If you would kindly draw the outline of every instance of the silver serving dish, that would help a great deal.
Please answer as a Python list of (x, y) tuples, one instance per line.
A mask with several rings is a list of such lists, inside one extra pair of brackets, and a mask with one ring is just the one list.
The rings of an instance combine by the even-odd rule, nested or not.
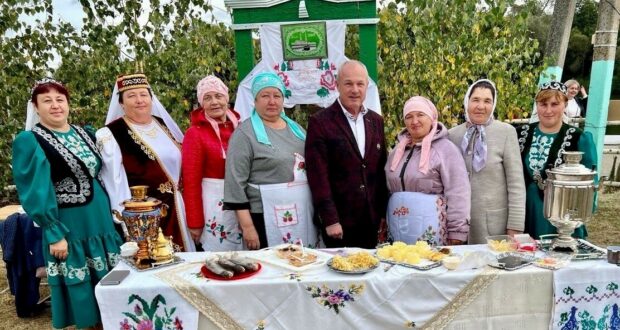
[(423, 262), (419, 265), (415, 265), (411, 264), (398, 262), (387, 259), (384, 259), (377, 256), (378, 259), (382, 262), (394, 265), (397, 265), (405, 267), (423, 271), (429, 270), (438, 267), (442, 265), (441, 261), (431, 261)]
[(557, 234), (549, 234), (545, 235), (541, 235), (538, 243), (540, 250), (549, 253), (565, 253), (571, 255), (571, 260), (575, 261), (580, 260), (594, 260), (605, 259), (607, 254), (606, 250), (591, 243), (585, 240), (581, 239), (576, 239), (576, 250), (573, 252), (563, 252), (553, 251), (552, 245), (553, 239), (557, 237)]
[(536, 259), (533, 255), (511, 252), (501, 253), (496, 256), (496, 260), (488, 264), (489, 266), (501, 269), (510, 271), (519, 269), (529, 265), (533, 263)]
[(140, 272), (145, 271), (156, 269), (173, 265), (183, 263), (185, 260), (175, 254), (172, 259), (162, 262), (158, 262), (152, 263), (146, 267), (142, 263), (139, 268), (133, 257), (122, 257), (121, 259), (128, 265), (135, 270)]
[(378, 263), (374, 266), (366, 269), (361, 270), (347, 271), (337, 269), (332, 266), (333, 257), (329, 261), (328, 259), (327, 265), (330, 269), (336, 272), (344, 274), (354, 274), (352, 275), (360, 274), (364, 274), (372, 271), (379, 267), (380, 263)]
[[(438, 267), (442, 265), (442, 261), (432, 261), (424, 259), (420, 264), (416, 265), (394, 261), (389, 259), (382, 258), (375, 252), (374, 254), (376, 258), (385, 263), (392, 265), (397, 265), (422, 271), (429, 270)], [(377, 250), (383, 247), (391, 245), (390, 243), (383, 243), (376, 246)], [(436, 247), (437, 250), (442, 247)], [(390, 267), (388, 270), (392, 268)]]

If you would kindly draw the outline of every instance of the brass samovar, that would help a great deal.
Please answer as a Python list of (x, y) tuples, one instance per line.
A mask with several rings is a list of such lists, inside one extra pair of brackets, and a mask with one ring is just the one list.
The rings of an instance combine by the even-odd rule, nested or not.
[(174, 253), (171, 242), (172, 236), (169, 240), (165, 238), (160, 229), (160, 219), (167, 215), (168, 206), (159, 200), (146, 195), (149, 186), (132, 186), (130, 189), (132, 198), (123, 202), (124, 209), (121, 214), (115, 211), (116, 216), (123, 221), (126, 227), (126, 240), (136, 242), (138, 246), (138, 250), (134, 257), (136, 267), (141, 268), (150, 268), (155, 263), (165, 263), (174, 259)]

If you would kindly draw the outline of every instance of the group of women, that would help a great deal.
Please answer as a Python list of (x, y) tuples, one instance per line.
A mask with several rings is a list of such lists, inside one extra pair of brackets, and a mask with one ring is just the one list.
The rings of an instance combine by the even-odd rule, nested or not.
[(226, 251), (257, 248), (292, 241), (315, 247), (319, 245), (319, 235), (312, 221), (313, 210), (304, 167), (305, 130), (285, 115), (283, 109), (285, 86), (277, 74), (257, 74), (253, 87), (256, 104), (251, 119), (239, 124), (239, 115), (228, 107), (228, 88), (215, 76), (207, 76), (197, 84), (198, 109), (191, 113), (191, 125), (185, 136), (154, 94), (144, 74), (123, 75), (116, 81), (104, 127), (95, 132), (68, 123), (70, 98), (68, 90), (61, 82), (50, 79), (39, 80), (31, 92), (25, 131), (18, 134), (13, 144), (13, 175), (22, 207), (42, 229), (48, 279), (52, 295), (52, 322), (55, 329), (75, 325), (79, 328), (93, 328), (101, 326), (93, 287), (120, 260), (119, 248), (123, 241), (114, 223), (122, 223), (112, 215), (123, 211), (123, 201), (131, 199), (130, 186), (149, 185), (148, 195), (157, 198), (169, 206), (169, 212), (159, 220), (161, 229), (181, 251), (195, 251), (197, 246), (210, 251)]
[[(570, 95), (567, 86), (559, 82), (549, 82), (542, 85), (535, 98), (539, 121), (516, 128), (493, 119), (498, 97), (498, 90), (491, 80), (483, 79), (475, 82), (469, 87), (464, 99), (464, 106), (466, 122), (446, 132), (445, 126), (437, 122), (437, 111), (431, 101), (423, 97), (415, 96), (406, 102), (403, 111), (405, 129), (398, 136), (398, 143), (389, 155), (386, 172), (390, 193), (387, 216), (390, 233), (395, 240), (412, 241), (423, 240), (437, 244), (483, 244), (486, 236), (505, 234), (513, 235), (524, 232), (537, 239), (540, 235), (555, 233), (555, 229), (543, 215), (543, 193), (546, 171), (563, 163), (561, 156), (565, 151), (584, 151), (582, 164), (591, 169), (597, 163), (592, 135), (563, 122)], [(587, 236), (583, 226), (574, 232), (577, 237)]]
[[(125, 75), (117, 78), (104, 128), (95, 132), (68, 123), (70, 93), (61, 82), (49, 79), (37, 82), (31, 94), (25, 131), (18, 135), (13, 144), (13, 165), (14, 179), (23, 208), (42, 229), (48, 276), (52, 297), (53, 327), (61, 328), (74, 324), (79, 328), (96, 327), (100, 322), (93, 287), (118, 261), (122, 240), (115, 227), (111, 210), (122, 212), (122, 202), (131, 198), (129, 186), (149, 185), (149, 194), (169, 205), (170, 211), (159, 223), (163, 231), (182, 251), (226, 251), (258, 248), (291, 242), (313, 247), (321, 246), (320, 234), (313, 222), (312, 198), (306, 179), (304, 152), (305, 130), (283, 112), (285, 85), (274, 73), (261, 73), (254, 78), (252, 91), (256, 103), (250, 118), (240, 123), (238, 113), (229, 108), (228, 87), (215, 76), (207, 76), (197, 84), (197, 99), (200, 107), (191, 113), (191, 126), (184, 135), (154, 94), (144, 74)], [(540, 123), (526, 125), (518, 129), (493, 119), (499, 93), (491, 81), (482, 79), (471, 85), (464, 98), (466, 123), (449, 130), (439, 121), (437, 109), (429, 99), (417, 95), (406, 102), (403, 111), (404, 126), (386, 163), (385, 170), (391, 197), (388, 205), (387, 220), (392, 239), (410, 242), (423, 240), (442, 245), (447, 244), (481, 243), (487, 235), (526, 232), (535, 237), (554, 230), (542, 214), (542, 186), (546, 169), (559, 165), (562, 151), (579, 150), (586, 152), (583, 162), (588, 167), (596, 162), (591, 136), (561, 121), (568, 102), (566, 85), (554, 82), (543, 85), (536, 98)]]

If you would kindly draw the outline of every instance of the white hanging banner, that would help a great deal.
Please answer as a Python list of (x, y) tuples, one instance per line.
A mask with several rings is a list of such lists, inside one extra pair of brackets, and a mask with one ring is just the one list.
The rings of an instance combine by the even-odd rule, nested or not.
[[(338, 94), (336, 84), (337, 68), (348, 59), (344, 54), (346, 24), (341, 21), (326, 21), (327, 33), (328, 57), (321, 59), (284, 61), (280, 25), (274, 24), (261, 25), (259, 32), (261, 41), (262, 59), (244, 79), (240, 84), (237, 93), (235, 105), (235, 110), (240, 113), (242, 121), (249, 117), (253, 108), (254, 101), (251, 91), (252, 81), (256, 75), (263, 72), (272, 71), (279, 75), (284, 82), (287, 89), (284, 107), (291, 108), (298, 104), (315, 104), (323, 107), (327, 107), (337, 100)], [(369, 78), (369, 84), (364, 105), (377, 113), (381, 114), (379, 95), (377, 86), (373, 80)]]

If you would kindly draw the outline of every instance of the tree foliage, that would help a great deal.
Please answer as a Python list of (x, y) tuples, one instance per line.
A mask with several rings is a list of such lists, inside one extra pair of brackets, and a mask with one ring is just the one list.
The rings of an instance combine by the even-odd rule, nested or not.
[(379, 77), (382, 95), (382, 107), (389, 133), (392, 137), (402, 125), (402, 108), (405, 101), (413, 95), (424, 95), (434, 102), (440, 114), (440, 120), (449, 127), (456, 124), (462, 112), (463, 98), (469, 84), (482, 77), (487, 77), (496, 83), (499, 93), (496, 115), (499, 119), (521, 117), (530, 111), (539, 71), (538, 41), (528, 37), (525, 14), (506, 15), (512, 2), (506, 0), (486, 1), (486, 9), (481, 8), (478, 1), (456, 0), (397, 0), (390, 3), (380, 11), (379, 36), (378, 42), (381, 61)]
[[(236, 65), (234, 61), (234, 49), (233, 32), (227, 27), (204, 18), (211, 9), (208, 0), (150, 1), (152, 10), (148, 13), (142, 5), (149, 1), (131, 0), (79, 0), (86, 16), (79, 31), (68, 23), (54, 21), (52, 0), (37, 1), (12, 0), (0, 3), (0, 61), (3, 65), (0, 75), (0, 106), (4, 115), (0, 117), (2, 127), (0, 143), (0, 188), (13, 183), (10, 165), (12, 140), (23, 127), (25, 111), (31, 88), (35, 81), (46, 76), (52, 76), (66, 83), (71, 95), (71, 122), (98, 127), (103, 125), (116, 76), (143, 68), (157, 96), (184, 129), (188, 126), (187, 112), (195, 102), (195, 87), (198, 80), (208, 74), (215, 74), (221, 77), (234, 92), (236, 85)], [(4, 189), (1, 194), (4, 199), (16, 197)]]
[[(67, 84), (71, 94), (71, 122), (102, 127), (116, 76), (143, 68), (156, 94), (184, 130), (188, 125), (187, 113), (196, 104), (195, 87), (199, 79), (208, 74), (217, 74), (229, 86), (233, 99), (237, 84), (233, 33), (230, 28), (209, 20), (206, 15), (211, 9), (208, 0), (150, 1), (151, 10), (146, 10), (144, 0), (78, 0), (85, 14), (82, 27), (78, 30), (66, 22), (55, 22), (52, 1), (10, 0), (0, 3), (0, 85), (1, 129), (0, 150), (0, 188), (12, 183), (10, 164), (12, 139), (23, 127), (26, 105), (34, 80), (51, 75)], [(393, 137), (402, 125), (401, 112), (405, 99), (417, 94), (426, 95), (436, 103), (444, 123), (454, 125), (462, 111), (462, 99), (469, 83), (481, 77), (488, 77), (496, 82), (500, 91), (497, 115), (501, 118), (518, 117), (529, 111), (539, 69), (538, 43), (526, 32), (526, 12), (507, 14), (512, 0), (489, 0), (486, 9), (480, 9), (478, 0), (396, 0), (379, 10), (380, 22), (378, 28), (379, 82), (388, 136)], [(354, 26), (347, 29), (346, 54), (352, 58), (358, 58), (359, 50), (358, 28)], [(297, 111), (294, 117), (304, 122), (306, 113)], [(1, 197), (16, 197), (3, 191)], [(26, 21), (25, 16), (34, 17)]]
[[(65, 36), (71, 35), (74, 31), (72, 26), (66, 23), (54, 24), (52, 15), (53, 11), (51, 0), (33, 1), (9, 0), (0, 3), (0, 62), (2, 66), (0, 72), (0, 108), (2, 112), (0, 119), (0, 126), (2, 130), (2, 137), (0, 141), (0, 195), (8, 196), (10, 192), (3, 189), (12, 179), (10, 164), (11, 156), (11, 146), (14, 136), (22, 129), (25, 117), (25, 111), (32, 83), (47, 73), (49, 64), (55, 57), (54, 49), (48, 45), (61, 45), (65, 43)], [(33, 16), (32, 22), (28, 23), (23, 20), (23, 16)]]
[(598, 14), (598, 4), (591, 0), (579, 0), (577, 3), (568, 46), (565, 61), (563, 77), (564, 81), (572, 78), (576, 78), (583, 83), (589, 81), (592, 63), (593, 49), (591, 42), (591, 38), (596, 29)]
[[(576, 79), (583, 85), (587, 87), (589, 83), (591, 72), (593, 52), (593, 47), (591, 43), (591, 37), (595, 33), (597, 26), (599, 1), (591, 0), (577, 0), (570, 37), (566, 54), (562, 80)], [(539, 50), (544, 55), (544, 49), (549, 32), (552, 16), (553, 3), (547, 0), (529, 0), (515, 6), (514, 11), (528, 13), (527, 24), (530, 35), (539, 41)], [(620, 98), (620, 66), (616, 65), (614, 69), (614, 76), (612, 85), (611, 98), (614, 99)], [(616, 52), (616, 61), (620, 61), (620, 52)], [(620, 37), (617, 43), (620, 50)]]

